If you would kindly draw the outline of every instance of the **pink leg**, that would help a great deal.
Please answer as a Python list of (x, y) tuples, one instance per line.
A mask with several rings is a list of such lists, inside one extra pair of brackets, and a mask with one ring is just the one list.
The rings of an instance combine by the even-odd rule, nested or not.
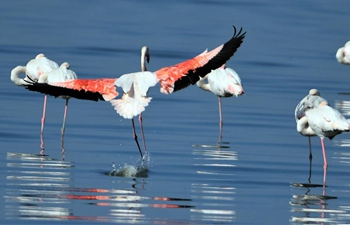
[(219, 124), (220, 132), (219, 137), (218, 144), (221, 142), (222, 138), (222, 129), (223, 123), (222, 114), (222, 110), (221, 97), (218, 97), (219, 109), (219, 113), (220, 119)]
[(143, 156), (142, 152), (140, 148), (140, 145), (139, 145), (137, 137), (134, 123), (134, 119), (132, 117), (132, 123), (133, 133), (133, 137), (137, 145), (138, 149), (140, 153), (141, 158), (143, 158)]
[(323, 183), (323, 187), (324, 191), (323, 195), (325, 195), (326, 182), (327, 172), (327, 168), (324, 168), (324, 172)]
[(324, 163), (324, 168), (327, 169), (328, 165), (327, 159), (326, 152), (324, 144), (324, 138), (321, 138), (321, 142), (323, 155)]
[(68, 108), (68, 100), (70, 99), (66, 99), (66, 103), (64, 112), (63, 123), (61, 130), (61, 142), (62, 154), (63, 154), (65, 150), (64, 149), (64, 139), (65, 127), (67, 114)]
[(43, 137), (44, 127), (46, 115), (46, 109), (47, 99), (47, 95), (45, 95), (44, 98), (43, 110), (43, 114), (41, 120), (41, 130), (40, 135), (41, 143), (40, 148), (41, 146), (41, 150), (40, 154), (43, 155), (44, 153), (44, 139)]
[(324, 144), (324, 138), (321, 138), (321, 142), (323, 155), (324, 161), (324, 171), (323, 186), (323, 187), (325, 191), (326, 184), (326, 180), (327, 170), (328, 164), (327, 159), (326, 152)]
[(145, 140), (143, 127), (142, 122), (142, 113), (140, 113), (139, 118), (139, 122), (141, 131), (143, 144), (144, 148), (144, 153), (146, 153), (147, 152), (146, 147), (146, 145)]

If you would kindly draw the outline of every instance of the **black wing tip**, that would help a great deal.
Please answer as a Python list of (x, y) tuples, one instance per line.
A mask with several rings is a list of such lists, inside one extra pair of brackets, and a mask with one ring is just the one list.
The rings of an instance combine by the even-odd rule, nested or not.
[(218, 68), (224, 64), (234, 55), (237, 50), (241, 45), (245, 36), (246, 32), (244, 32), (242, 27), (238, 30), (233, 24), (234, 33), (231, 39), (225, 43), (219, 53), (213, 58), (205, 65), (203, 67), (197, 68), (188, 72), (187, 76), (184, 77), (175, 82), (174, 88), (174, 92), (182, 89), (192, 84), (193, 86), (199, 79), (199, 77), (203, 77), (212, 70), (214, 70)]
[(234, 33), (233, 37), (239, 38), (240, 37), (244, 38), (246, 33), (248, 33), (246, 31), (243, 33), (242, 34), (243, 28), (242, 26), (238, 32), (237, 34), (237, 28), (233, 25), (232, 25), (234, 29)]
[(102, 95), (96, 92), (87, 91), (83, 90), (76, 90), (63, 87), (53, 86), (46, 83), (32, 83), (34, 84), (24, 85), (25, 88), (31, 91), (37, 92), (53, 96), (56, 98), (60, 96), (67, 96), (78, 99), (83, 100), (97, 101), (102, 100), (100, 101), (105, 101)]

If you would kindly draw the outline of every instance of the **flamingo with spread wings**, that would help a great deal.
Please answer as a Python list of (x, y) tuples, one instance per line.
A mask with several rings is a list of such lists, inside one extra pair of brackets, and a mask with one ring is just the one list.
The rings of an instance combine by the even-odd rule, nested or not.
[[(119, 115), (127, 119), (131, 119), (132, 123), (133, 132), (133, 136), (139, 150), (141, 158), (143, 158), (143, 154), (139, 145), (136, 133), (134, 122), (134, 117), (138, 115), (138, 110), (135, 110), (134, 107), (137, 109), (138, 105), (141, 100), (137, 98), (138, 96), (137, 90), (133, 89), (135, 84), (134, 81), (138, 82), (134, 74), (126, 74), (117, 79), (115, 83), (116, 87), (120, 87), (123, 89), (124, 93), (121, 99), (115, 99), (110, 101), (112, 105), (115, 109)], [(141, 71), (143, 72), (147, 71), (146, 62), (149, 62), (150, 58), (149, 49), (146, 45), (141, 48)], [(143, 126), (142, 123), (142, 114), (140, 111), (139, 116), (139, 120), (145, 155), (147, 152)], [(145, 99), (142, 107), (146, 107), (151, 99)], [(135, 113), (131, 113), (130, 111), (135, 111)]]
[[(55, 96), (68, 95), (75, 98), (98, 101), (99, 100), (106, 100), (105, 96), (111, 94), (111, 91), (115, 97), (119, 94), (112, 90), (113, 85), (122, 87), (124, 93), (133, 93), (131, 94), (124, 94), (121, 100), (112, 100), (111, 102), (117, 112), (125, 118), (130, 119), (142, 113), (151, 100), (147, 95), (149, 88), (154, 86), (159, 82), (161, 87), (160, 91), (165, 94), (169, 94), (187, 87), (194, 84), (202, 77), (226, 63), (232, 57), (243, 41), (246, 33), (242, 31), (242, 27), (238, 32), (234, 26), (234, 35), (229, 41), (208, 52), (207, 50), (193, 58), (175, 65), (164, 67), (154, 72), (147, 71), (125, 74), (118, 78), (114, 79), (105, 79), (106, 82), (101, 82), (101, 79), (85, 80), (77, 80), (62, 82), (55, 82), (43, 84), (39, 83), (28, 84), (27, 87), (29, 90), (41, 92)], [(82, 82), (86, 85), (75, 85)], [(101, 84), (101, 86), (96, 85)]]

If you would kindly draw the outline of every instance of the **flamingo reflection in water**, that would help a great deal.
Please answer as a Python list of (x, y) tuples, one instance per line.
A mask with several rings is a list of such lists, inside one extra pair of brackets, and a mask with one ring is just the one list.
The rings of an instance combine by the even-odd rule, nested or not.
[[(310, 222), (315, 223), (330, 223), (335, 221), (328, 215), (341, 215), (347, 212), (343, 210), (333, 209), (327, 209), (327, 206), (332, 205), (328, 202), (338, 198), (333, 196), (326, 195), (326, 186), (318, 184), (314, 184), (310, 183), (309, 184), (299, 183), (292, 183), (291, 185), (297, 194), (293, 194), (290, 202), (291, 208), (291, 212), (299, 214), (296, 216), (292, 216), (291, 221), (296, 222), (302, 222), (306, 223)], [(322, 194), (311, 194), (320, 188), (322, 188)], [(300, 194), (300, 190), (301, 188), (306, 190), (304, 194)]]

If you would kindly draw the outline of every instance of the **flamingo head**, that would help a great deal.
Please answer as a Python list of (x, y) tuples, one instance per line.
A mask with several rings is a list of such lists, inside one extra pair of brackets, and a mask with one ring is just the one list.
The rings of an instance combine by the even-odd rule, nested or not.
[(61, 64), (60, 67), (63, 68), (69, 69), (70, 68), (70, 64), (67, 62), (65, 62)]
[(45, 58), (45, 55), (42, 53), (38, 54), (35, 58), (35, 59), (44, 58)]

